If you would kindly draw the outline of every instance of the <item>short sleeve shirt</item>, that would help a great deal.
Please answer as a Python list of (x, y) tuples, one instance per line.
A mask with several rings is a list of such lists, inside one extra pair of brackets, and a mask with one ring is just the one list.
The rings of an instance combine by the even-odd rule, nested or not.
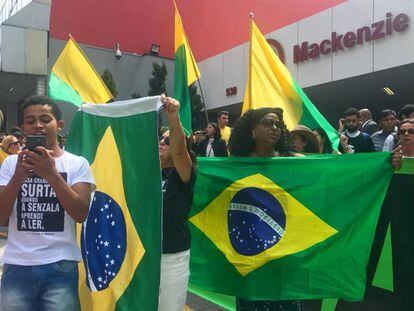
[(163, 207), (163, 253), (175, 253), (187, 250), (190, 248), (190, 242), (191, 238), (187, 220), (193, 201), (193, 191), (195, 180), (195, 171), (193, 166), (191, 174), (191, 179), (187, 182), (183, 182), (175, 168), (164, 168), (162, 171)]
[[(82, 259), (76, 240), (76, 225), (74, 221), (64, 210), (54, 190), (46, 180), (36, 175), (32, 175), (23, 183), (15, 201), (9, 221), (8, 234), (8, 239), (3, 258), (4, 263), (20, 265), (38, 265), (50, 263), (62, 260), (71, 260), (78, 261)], [(69, 186), (79, 183), (88, 183), (94, 186), (94, 180), (87, 160), (65, 151), (63, 155), (55, 159), (56, 168)], [(17, 160), (17, 155), (7, 157), (0, 170), (0, 186), (7, 186), (15, 171)]]

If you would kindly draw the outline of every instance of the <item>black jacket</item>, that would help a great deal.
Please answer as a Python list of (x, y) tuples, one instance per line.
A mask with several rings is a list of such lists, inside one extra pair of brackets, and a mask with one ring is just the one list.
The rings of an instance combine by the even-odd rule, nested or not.
[[(223, 139), (217, 139), (212, 142), (212, 147), (214, 154), (215, 157), (226, 157), (228, 156), (226, 143)], [(207, 138), (202, 141), (196, 144), (194, 150), (196, 152), (197, 156), (200, 156), (205, 157), (208, 143), (208, 138)]]
[(376, 122), (372, 120), (368, 120), (367, 122), (363, 124), (361, 131), (365, 133), (366, 133), (371, 136), (374, 133), (380, 130), (380, 128)]

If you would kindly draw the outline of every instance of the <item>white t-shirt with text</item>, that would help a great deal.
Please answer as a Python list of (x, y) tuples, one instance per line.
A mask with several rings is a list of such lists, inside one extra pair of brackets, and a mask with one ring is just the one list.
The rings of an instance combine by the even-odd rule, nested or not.
[[(8, 238), (3, 258), (4, 263), (27, 266), (47, 264), (63, 260), (81, 261), (81, 254), (76, 239), (76, 223), (64, 210), (55, 192), (48, 182), (39, 176), (34, 175), (27, 178), (22, 185), (13, 207), (8, 226)], [(89, 183), (94, 189), (94, 179), (88, 163), (85, 158), (77, 156), (65, 151), (63, 155), (55, 159), (55, 166), (70, 187), (77, 183)], [(0, 170), (0, 186), (7, 186), (15, 171), (17, 160), (17, 155), (7, 157)]]

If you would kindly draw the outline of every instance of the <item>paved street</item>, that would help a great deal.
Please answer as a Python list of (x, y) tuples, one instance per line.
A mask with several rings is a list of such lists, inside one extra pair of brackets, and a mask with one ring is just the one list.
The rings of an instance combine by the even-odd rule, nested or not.
[(217, 311), (224, 310), (217, 306), (189, 292), (188, 291), (187, 301), (187, 305), (185, 311), (189, 310), (200, 311)]

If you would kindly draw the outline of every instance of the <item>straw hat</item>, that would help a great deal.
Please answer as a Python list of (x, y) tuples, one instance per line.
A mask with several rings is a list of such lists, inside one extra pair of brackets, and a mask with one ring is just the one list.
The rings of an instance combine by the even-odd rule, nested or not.
[(294, 129), (290, 131), (291, 135), (297, 134), (298, 135), (305, 139), (308, 143), (307, 145), (308, 149), (308, 153), (319, 153), (319, 143), (317, 138), (315, 134), (307, 127), (303, 125), (297, 125)]

